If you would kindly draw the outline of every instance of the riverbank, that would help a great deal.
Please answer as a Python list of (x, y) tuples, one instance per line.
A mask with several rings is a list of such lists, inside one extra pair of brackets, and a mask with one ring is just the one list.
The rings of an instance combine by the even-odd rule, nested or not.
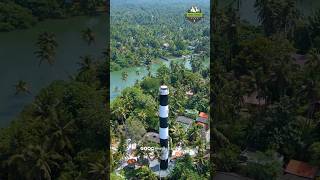
[(71, 18), (76, 16), (97, 15), (104, 13), (108, 10), (106, 4), (102, 1), (98, 1), (93, 4), (89, 2), (81, 2), (65, 1), (61, 2), (57, 0), (53, 0), (48, 3), (22, 2), (16, 1), (0, 2), (0, 32), (10, 32), (15, 30), (19, 30), (32, 28), (40, 22), (55, 19), (62, 19)]
[[(117, 71), (110, 72), (110, 99), (111, 101), (119, 95), (121, 94), (121, 91), (127, 87), (133, 86), (137, 80), (141, 80), (143, 77), (147, 76), (148, 73), (145, 67), (132, 67), (128, 68), (125, 68), (121, 70)], [(170, 57), (169, 59), (168, 57), (168, 61), (163, 60), (159, 60), (155, 61), (158, 63), (153, 63), (151, 67), (151, 73), (154, 75), (159, 67), (163, 64), (167, 65), (169, 67), (171, 61), (178, 61), (184, 59), (184, 57), (173, 57), (175, 58)], [(128, 79), (125, 81), (122, 80), (122, 76), (121, 76), (124, 71), (128, 73)], [(185, 66), (190, 69), (191, 68), (188, 57), (186, 63), (185, 61)], [(204, 64), (205, 66), (209, 66), (209, 61), (210, 63), (209, 57), (207, 57)], [(139, 71), (139, 74), (136, 72)]]

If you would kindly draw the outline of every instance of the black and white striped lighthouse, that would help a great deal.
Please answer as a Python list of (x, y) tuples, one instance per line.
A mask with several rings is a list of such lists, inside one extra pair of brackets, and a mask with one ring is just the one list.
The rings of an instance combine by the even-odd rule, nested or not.
[(168, 126), (168, 117), (169, 113), (168, 100), (169, 90), (167, 86), (166, 85), (162, 85), (160, 88), (160, 93), (159, 97), (160, 101), (159, 111), (160, 129), (159, 127), (160, 144), (162, 148), (160, 160), (160, 169), (162, 170), (166, 170), (168, 167), (169, 147), (168, 144), (169, 135)]

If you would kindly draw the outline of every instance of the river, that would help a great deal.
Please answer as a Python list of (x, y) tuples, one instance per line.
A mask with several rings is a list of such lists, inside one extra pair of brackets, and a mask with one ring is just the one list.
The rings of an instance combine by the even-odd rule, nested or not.
[[(81, 60), (78, 57), (89, 54), (95, 57), (102, 56), (102, 51), (106, 44), (106, 16), (84, 17), (80, 16), (59, 20), (48, 20), (41, 22), (32, 28), (24, 30), (20, 30), (9, 32), (0, 32), (0, 80), (1, 84), (0, 97), (0, 127), (4, 127), (8, 125), (10, 121), (14, 119), (24, 106), (31, 102), (40, 89), (46, 86), (55, 80), (65, 80), (77, 71), (78, 67), (77, 63)], [(34, 53), (37, 50), (35, 44), (40, 33), (45, 31), (52, 32), (56, 35), (58, 45), (55, 64), (51, 66), (44, 62), (39, 68), (38, 64), (39, 62)], [(88, 27), (92, 28), (96, 36), (96, 41), (94, 45), (88, 46), (86, 42), (81, 38), (81, 31)], [(20, 80), (26, 81), (30, 87), (32, 95), (21, 94), (15, 96), (15, 84)]]
[[(119, 71), (115, 71), (110, 73), (110, 100), (112, 100), (119, 95), (124, 88), (134, 85), (137, 80), (141, 80), (143, 77), (147, 76), (148, 72), (145, 67), (134, 67), (130, 68), (126, 68)], [(151, 69), (152, 76), (153, 75), (155, 75), (157, 70), (161, 65), (161, 63), (162, 63), (168, 67), (169, 67), (170, 63), (170, 61), (180, 61), (184, 58), (170, 58), (169, 61), (161, 60), (157, 61), (157, 62), (152, 64)], [(128, 73), (128, 79), (125, 81), (122, 80), (122, 75), (121, 75), (124, 70)], [(185, 63), (185, 67), (191, 70), (191, 66), (188, 60), (189, 60), (188, 58)], [(209, 66), (209, 58), (207, 58), (204, 63), (203, 65), (205, 66)], [(139, 74), (135, 73), (139, 70)]]

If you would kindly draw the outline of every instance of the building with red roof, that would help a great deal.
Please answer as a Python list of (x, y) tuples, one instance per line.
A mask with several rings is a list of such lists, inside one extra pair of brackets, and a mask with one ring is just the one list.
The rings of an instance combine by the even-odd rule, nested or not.
[(284, 172), (287, 173), (292, 176), (292, 175), (297, 176), (301, 178), (308, 179), (315, 179), (316, 176), (319, 169), (317, 168), (319, 167), (312, 166), (304, 162), (299, 161), (295, 160), (290, 160)]
[(204, 113), (205, 112), (201, 112), (199, 113), (199, 117), (201, 117), (207, 119), (208, 119), (208, 114)]
[(199, 116), (196, 120), (196, 124), (199, 125), (203, 126), (206, 130), (209, 128), (208, 125), (208, 114), (204, 113), (205, 112), (201, 112), (200, 111)]

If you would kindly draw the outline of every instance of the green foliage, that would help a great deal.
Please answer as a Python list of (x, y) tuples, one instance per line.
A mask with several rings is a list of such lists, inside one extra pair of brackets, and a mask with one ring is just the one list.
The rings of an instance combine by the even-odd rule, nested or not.
[(176, 164), (170, 175), (170, 179), (183, 179), (187, 180), (196, 179), (201, 179), (206, 177), (201, 176), (203, 175), (198, 173), (193, 165), (193, 163), (192, 158), (188, 155), (187, 155), (182, 158), (177, 160), (176, 163)]
[[(0, 131), (1, 141), (0, 157), (4, 163), (0, 168), (1, 171), (0, 176), (3, 179), (16, 179), (20, 177), (25, 177), (31, 179), (37, 178), (50, 179), (58, 179), (99, 177), (104, 173), (103, 169), (106, 165), (99, 161), (103, 159), (105, 143), (107, 136), (105, 125), (107, 119), (105, 107), (103, 106), (104, 98), (99, 90), (84, 83), (73, 81), (69, 82), (61, 81), (56, 81), (40, 91), (32, 104), (26, 107), (17, 120), (9, 127)], [(30, 170), (30, 163), (36, 165)]]
[(297, 125), (297, 121), (294, 110), (293, 110), (295, 106), (293, 106), (294, 102), (290, 101), (288, 98), (284, 98), (278, 103), (274, 104), (274, 106), (268, 108), (265, 114), (260, 114), (261, 119), (255, 118), (256, 124), (253, 128), (254, 129), (252, 134), (251, 141), (258, 147), (262, 149), (273, 148), (290, 157), (294, 151), (293, 148), (298, 147), (301, 140), (300, 130), (299, 132), (300, 127)]
[(157, 70), (157, 76), (156, 74), (157, 78), (159, 78), (161, 82), (161, 83), (166, 84), (170, 83), (169, 82), (170, 72), (170, 70), (166, 65), (162, 64)]
[(153, 173), (150, 168), (146, 166), (142, 166), (141, 168), (137, 169), (135, 173), (137, 178), (143, 180), (157, 180), (157, 178), (156, 174)]
[(146, 131), (142, 122), (137, 119), (133, 117), (129, 117), (126, 122), (126, 125), (127, 137), (129, 137), (133, 140), (131, 141), (137, 142), (141, 139), (146, 132)]
[(32, 15), (31, 11), (16, 4), (10, 1), (11, 2), (0, 2), (0, 31), (11, 31), (17, 29), (23, 29), (31, 27), (35, 24), (36, 20)]
[(44, 32), (39, 35), (39, 36), (36, 44), (39, 50), (35, 52), (35, 53), (39, 59), (39, 67), (43, 61), (47, 61), (50, 65), (53, 65), (55, 61), (56, 48), (58, 47), (58, 44), (56, 40), (55, 34), (47, 32)]
[(111, 173), (110, 175), (110, 179), (113, 180), (124, 180), (124, 178), (120, 176), (115, 174), (116, 173)]
[[(312, 43), (310, 36), (310, 31), (307, 25), (306, 25), (302, 23), (298, 24), (295, 30), (294, 39), (294, 46), (297, 50), (298, 48), (298, 53), (305, 54), (308, 52), (311, 47), (311, 43)], [(314, 41), (315, 43), (315, 40)]]
[(217, 166), (219, 171), (220, 170), (229, 172), (237, 168), (239, 159), (240, 151), (239, 147), (235, 145), (231, 144), (227, 146), (219, 149), (217, 153), (214, 158), (214, 162)]
[(320, 142), (315, 142), (309, 147), (310, 159), (311, 163), (317, 166), (319, 166), (320, 164)]
[(32, 27), (39, 20), (44, 20), (50, 18), (64, 18), (69, 16), (78, 15), (92, 15), (96, 14), (98, 9), (104, 6), (105, 0), (81, 0), (79, 5), (74, 2), (68, 3), (67, 1), (57, 0), (2, 0), (0, 3), (0, 31), (10, 31), (18, 29), (24, 29)]
[[(262, 26), (251, 25), (247, 22), (238, 22), (234, 15), (240, 12), (235, 12), (229, 7), (219, 9), (215, 6), (216, 10), (211, 19), (214, 20), (214, 42), (211, 54), (215, 61), (211, 63), (210, 77), (212, 82), (211, 89), (211, 98), (213, 105), (211, 122), (215, 127), (210, 129), (214, 138), (213, 142), (215, 146), (215, 163), (218, 170), (235, 171), (253, 179), (277, 179), (281, 174), (282, 163), (267, 150), (272, 149), (283, 156), (285, 161), (296, 159), (318, 165), (317, 144), (320, 136), (317, 132), (319, 128), (319, 111), (318, 107), (319, 93), (319, 73), (320, 69), (319, 50), (319, 12), (314, 13), (308, 20), (301, 16), (295, 1), (291, 0), (256, 0), (255, 7)], [(267, 153), (261, 153), (255, 160), (242, 163), (237, 162), (238, 152), (245, 149), (259, 150)], [(230, 39), (238, 43), (234, 52), (234, 47)], [(241, 165), (246, 169), (243, 173), (238, 171)], [(235, 28), (228, 28), (230, 24), (234, 24)]]
[(257, 0), (255, 4), (255, 6), (258, 12), (258, 17), (264, 28), (264, 30), (267, 36), (269, 36), (276, 33), (284, 33), (290, 35), (293, 31), (295, 27), (297, 19), (298, 19), (299, 15), (299, 13), (296, 7), (296, 1), (292, 0), (280, 0), (282, 1), (274, 0)]
[(320, 42), (319, 38), (320, 39), (319, 35), (320, 31), (319, 24), (320, 26), (320, 10), (316, 11), (314, 15), (310, 17), (309, 18), (309, 23), (310, 37), (313, 44), (313, 47), (317, 49), (318, 50), (320, 50)]
[(158, 125), (157, 126), (158, 122), (157, 117), (155, 113), (157, 105), (156, 101), (149, 95), (145, 95), (142, 90), (142, 89), (137, 87), (133, 87), (131, 88), (127, 88), (122, 92), (121, 96), (112, 101), (111, 106), (111, 112), (112, 118), (118, 121), (125, 121), (131, 117), (136, 118), (134, 117), (138, 117), (139, 119), (143, 124), (146, 129), (157, 129)]
[[(126, 3), (115, 4), (115, 5), (111, 7), (112, 14), (110, 43), (111, 47), (111, 65), (110, 70), (115, 71), (121, 68), (136, 66), (147, 66), (151, 63), (161, 58), (173, 56), (180, 57), (184, 55), (203, 52), (209, 53), (209, 34), (205, 33), (202, 33), (205, 29), (208, 30), (209, 22), (205, 19), (197, 24), (193, 24), (191, 29), (189, 24), (185, 22), (185, 18), (181, 14), (185, 13), (185, 9), (179, 4), (169, 5), (168, 3), (160, 2), (156, 2), (162, 4), (154, 6), (153, 1), (143, 4), (143, 10), (134, 10), (142, 8), (136, 4)], [(188, 46), (193, 46), (197, 48), (194, 50), (188, 50)], [(147, 60), (151, 61), (148, 63), (145, 61)]]
[(264, 153), (260, 152), (257, 152), (254, 159), (250, 161), (246, 167), (244, 167), (243, 173), (247, 174), (247, 176), (253, 178), (257, 180), (277, 180), (282, 174), (282, 163), (276, 158), (278, 158), (273, 151), (268, 151)]

